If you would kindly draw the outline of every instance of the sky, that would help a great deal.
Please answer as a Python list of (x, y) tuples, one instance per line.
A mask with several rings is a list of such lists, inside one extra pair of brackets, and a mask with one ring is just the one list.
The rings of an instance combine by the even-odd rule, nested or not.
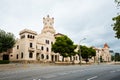
[[(4, 30), (7, 32), (11, 32), (17, 37), (15, 38), (19, 38), (19, 32), (24, 29), (30, 29), (37, 32), (39, 34), (40, 34), (43, 27), (43, 17), (46, 17), (49, 13), (50, 17), (54, 17), (54, 28), (56, 31), (56, 33), (60, 33), (65, 34), (70, 38), (71, 38), (74, 43), (79, 45), (79, 41), (81, 45), (91, 46), (100, 47), (101, 47), (101, 49), (106, 42), (109, 46), (111, 50), (114, 50), (114, 52), (120, 52), (120, 40), (119, 40), (113, 36), (115, 36), (115, 32), (113, 31), (113, 27), (111, 26), (113, 23), (112, 18), (116, 16), (117, 14), (116, 3), (115, 5), (114, 0), (0, 0), (0, 29)], [(86, 40), (83, 40), (81, 39), (86, 38)]]

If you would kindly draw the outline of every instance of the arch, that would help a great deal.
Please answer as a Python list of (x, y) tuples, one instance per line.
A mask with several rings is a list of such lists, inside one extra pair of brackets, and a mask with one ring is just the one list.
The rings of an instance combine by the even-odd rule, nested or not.
[(23, 58), (23, 52), (21, 52), (21, 58)]
[(3, 54), (3, 60), (9, 60), (9, 55), (5, 54)]
[(46, 55), (46, 59), (49, 59), (49, 55)]
[(44, 47), (42, 45), (41, 50), (44, 50)]
[(49, 52), (49, 48), (47, 46), (46, 51)]
[(16, 59), (18, 59), (19, 55), (18, 57), (18, 53), (16, 56)]
[(40, 60), (40, 53), (37, 53), (36, 55), (36, 59), (39, 60)]
[(44, 54), (41, 54), (41, 59), (44, 59)]
[(31, 38), (29, 37), (31, 36), (27, 35), (28, 38)]
[(32, 38), (32, 35), (30, 35), (30, 38)]

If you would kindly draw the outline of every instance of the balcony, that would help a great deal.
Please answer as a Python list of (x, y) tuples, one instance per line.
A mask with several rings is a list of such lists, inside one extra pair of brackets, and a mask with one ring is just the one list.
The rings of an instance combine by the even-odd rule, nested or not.
[(35, 50), (35, 48), (30, 47), (29, 46), (28, 51), (30, 51), (34, 52)]
[(39, 49), (37, 49), (36, 52), (39, 53), (42, 51)]

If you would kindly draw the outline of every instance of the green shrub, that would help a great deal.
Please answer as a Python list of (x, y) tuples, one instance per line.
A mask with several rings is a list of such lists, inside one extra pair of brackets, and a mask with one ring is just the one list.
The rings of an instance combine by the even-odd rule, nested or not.
[(0, 64), (7, 64), (11, 62), (8, 60), (0, 60)]

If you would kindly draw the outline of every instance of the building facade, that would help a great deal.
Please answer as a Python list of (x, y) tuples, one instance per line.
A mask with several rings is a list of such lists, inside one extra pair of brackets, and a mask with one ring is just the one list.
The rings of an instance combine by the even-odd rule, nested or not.
[(103, 48), (95, 48), (96, 52), (96, 54), (95, 61), (98, 62), (110, 62), (111, 60), (111, 55), (108, 44), (106, 43), (105, 43)]
[[(40, 34), (39, 34), (35, 31), (27, 29), (21, 30), (19, 34), (20, 36), (19, 40), (18, 38), (15, 45), (13, 49), (12, 50), (12, 51), (5, 52), (1, 54), (0, 55), (0, 60), (4, 60), (8, 59), (13, 62), (21, 62), (25, 63), (42, 62), (62, 62), (63, 58), (59, 53), (55, 53), (51, 51), (52, 45), (55, 41), (55, 37), (59, 37), (64, 35), (60, 33), (55, 34), (57, 33), (56, 32), (53, 26), (54, 22), (54, 18), (50, 18), (49, 15), (47, 17), (43, 17), (43, 29), (42, 29)], [(96, 55), (95, 60), (91, 59), (88, 61), (92, 62), (96, 61), (97, 62), (101, 60), (102, 61), (107, 62), (111, 61), (111, 55), (109, 51), (109, 46), (106, 44), (105, 43), (103, 48), (94, 48), (96, 51)], [(64, 58), (64, 61), (68, 62), (73, 61), (76, 63), (79, 63), (80, 61), (79, 55), (76, 54), (75, 56)], [(79, 48), (78, 47), (74, 50), (77, 52)], [(84, 61), (82, 60), (83, 61), (81, 62), (86, 62)], [(82, 59), (82, 56), (81, 58)]]
[[(51, 51), (52, 44), (55, 42), (55, 38), (57, 35), (58, 37), (60, 33), (56, 34), (56, 31), (55, 31), (53, 26), (54, 22), (54, 18), (50, 18), (49, 15), (47, 17), (43, 17), (43, 25), (44, 23), (43, 29), (42, 29), (40, 34), (37, 34), (37, 32), (27, 29), (25, 29), (21, 31), (20, 30), (19, 36), (20, 34), (20, 39), (17, 39), (17, 41), (14, 48), (13, 47), (13, 51), (10, 55), (10, 61), (17, 62), (53, 62), (62, 61), (62, 55), (61, 57), (59, 53), (55, 53)], [(79, 61), (78, 59), (80, 58), (78, 58), (74, 60), (78, 61)], [(76, 55), (75, 57), (80, 57)], [(74, 57), (72, 58), (74, 59)], [(64, 60), (66, 60), (65, 58)]]

